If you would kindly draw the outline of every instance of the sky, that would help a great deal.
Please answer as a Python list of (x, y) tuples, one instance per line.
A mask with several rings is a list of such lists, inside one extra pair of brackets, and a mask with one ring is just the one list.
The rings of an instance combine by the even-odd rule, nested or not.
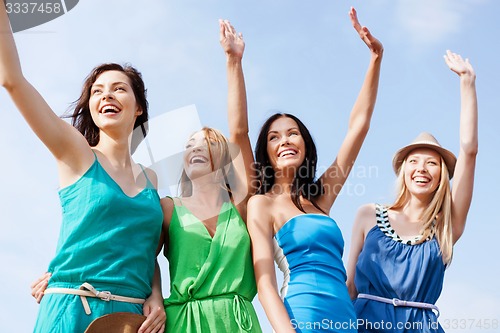
[[(218, 18), (228, 18), (243, 35), (246, 43), (243, 62), (248, 98), (250, 133), (253, 144), (265, 119), (276, 111), (292, 113), (302, 119), (313, 135), (318, 149), (320, 170), (332, 163), (346, 131), (349, 113), (359, 91), (369, 59), (369, 51), (351, 26), (348, 15), (350, 5), (357, 9), (359, 19), (385, 46), (378, 98), (369, 133), (350, 176), (331, 213), (341, 229), (345, 240), (344, 262), (348, 256), (352, 223), (358, 207), (369, 202), (390, 203), (394, 198), (394, 176), (391, 166), (393, 152), (412, 141), (422, 130), (433, 133), (443, 146), (458, 154), (460, 101), (458, 76), (449, 70), (442, 57), (448, 49), (469, 58), (476, 72), (479, 110), (479, 146), (474, 194), (464, 234), (455, 247), (453, 263), (446, 272), (443, 292), (437, 304), (441, 311), (440, 321), (447, 332), (495, 332), (494, 324), (500, 325), (500, 297), (497, 237), (500, 232), (497, 210), (500, 121), (498, 85), (500, 45), (498, 41), (500, 5), (497, 0), (416, 0), (394, 1), (259, 0), (249, 1), (195, 0), (179, 1), (82, 0), (70, 12), (54, 20), (15, 35), (24, 74), (60, 116), (78, 96), (83, 80), (93, 67), (104, 62), (130, 63), (141, 71), (147, 86), (153, 127), (149, 139), (157, 165), (180, 151), (189, 134), (203, 125), (215, 127), (227, 134), (226, 106), (227, 100), (225, 57), (218, 40)], [(55, 251), (61, 221), (56, 164), (50, 153), (30, 130), (4, 90), (0, 90), (0, 115), (6, 125), (0, 133), (1, 174), (0, 201), (0, 280), (3, 287), (0, 303), (0, 332), (30, 332), (34, 325), (39, 307), (30, 294), (30, 284), (45, 271)], [(159, 193), (169, 194), (173, 169), (157, 171), (164, 180)], [(272, 331), (257, 298), (254, 301), (264, 332)], [(165, 258), (161, 256), (164, 294), (168, 294), (168, 268)], [(139, 151), (135, 160), (148, 164), (152, 160)]]

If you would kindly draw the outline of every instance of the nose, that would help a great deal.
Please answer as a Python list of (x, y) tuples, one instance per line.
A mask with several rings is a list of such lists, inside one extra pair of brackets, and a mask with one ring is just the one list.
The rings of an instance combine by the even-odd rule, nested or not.
[(202, 151), (202, 145), (198, 144), (194, 144), (196, 145), (193, 145), (192, 150), (193, 152), (197, 152)]
[(105, 91), (102, 95), (102, 100), (114, 99), (114, 96), (111, 90), (109, 90)]
[(287, 135), (283, 135), (280, 140), (280, 146), (284, 146), (288, 144), (289, 144), (289, 137)]
[(425, 163), (421, 162), (417, 164), (417, 171), (424, 173), (427, 172), (426, 165)]

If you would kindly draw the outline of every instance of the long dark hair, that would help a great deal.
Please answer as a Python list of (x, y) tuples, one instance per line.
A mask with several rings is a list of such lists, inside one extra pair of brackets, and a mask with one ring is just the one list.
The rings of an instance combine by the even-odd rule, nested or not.
[(72, 119), (72, 125), (84, 136), (91, 147), (96, 146), (100, 141), (99, 129), (94, 122), (91, 116), (89, 105), (89, 101), (91, 96), (91, 88), (98, 76), (107, 71), (118, 71), (123, 73), (130, 79), (132, 87), (137, 103), (143, 113), (137, 117), (134, 125), (134, 129), (141, 126), (140, 131), (135, 130), (133, 134), (132, 143), (132, 153), (147, 134), (148, 130), (147, 122), (148, 120), (148, 110), (147, 91), (141, 73), (136, 69), (128, 64), (122, 65), (114, 63), (105, 63), (94, 68), (84, 81), (80, 97), (72, 104), (73, 112), (70, 111), (64, 116)]
[(317, 161), (317, 150), (313, 138), (305, 125), (296, 117), (290, 114), (284, 113), (276, 113), (267, 119), (261, 129), (256, 143), (255, 154), (256, 166), (258, 171), (259, 183), (257, 194), (265, 194), (271, 190), (275, 182), (275, 171), (271, 165), (267, 151), (267, 139), (269, 130), (273, 122), (280, 118), (286, 117), (294, 120), (297, 124), (301, 135), (305, 144), (305, 159), (295, 173), (291, 189), (291, 200), (298, 209), (305, 213), (300, 201), (301, 196), (310, 201), (316, 208), (325, 213), (316, 203), (317, 199), (323, 194), (323, 188), (320, 180), (315, 180)]

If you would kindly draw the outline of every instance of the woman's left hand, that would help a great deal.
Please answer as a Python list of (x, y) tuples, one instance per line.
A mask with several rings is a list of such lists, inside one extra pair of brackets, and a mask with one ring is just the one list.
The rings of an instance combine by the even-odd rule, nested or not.
[(143, 306), (143, 314), (148, 317), (143, 323), (139, 329), (138, 333), (162, 333), (165, 329), (166, 315), (163, 304), (163, 297), (151, 295), (146, 301)]

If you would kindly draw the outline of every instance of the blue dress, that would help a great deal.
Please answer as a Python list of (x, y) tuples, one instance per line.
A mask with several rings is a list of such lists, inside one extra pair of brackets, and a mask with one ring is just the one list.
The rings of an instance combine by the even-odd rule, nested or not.
[(291, 323), (297, 332), (357, 332), (355, 313), (346, 286), (346, 274), (342, 258), (344, 243), (341, 232), (335, 221), (328, 216), (317, 214), (302, 214), (294, 217), (287, 221), (274, 237), (275, 258), (276, 262), (284, 274), (284, 282), (281, 291), (281, 296), (290, 317)]
[[(359, 293), (367, 294), (391, 299), (396, 298), (402, 300), (435, 304), (442, 290), (445, 268), (438, 243), (435, 237), (420, 244), (412, 245), (395, 240), (395, 232), (390, 226), (388, 218), (387, 208), (377, 205), (377, 224), (367, 234), (363, 248), (358, 258), (354, 283)], [(417, 332), (421, 333), (436, 332), (444, 332), (437, 320), (437, 315), (431, 310), (412, 307), (394, 306), (394, 305), (366, 299), (359, 298), (354, 301), (354, 305), (359, 322), (359, 332)]]

